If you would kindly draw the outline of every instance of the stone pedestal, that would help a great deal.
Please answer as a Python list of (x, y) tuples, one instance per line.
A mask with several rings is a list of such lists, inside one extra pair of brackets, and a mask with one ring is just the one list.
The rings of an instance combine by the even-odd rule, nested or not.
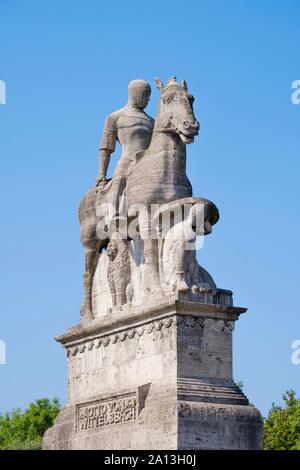
[(218, 304), (176, 300), (166, 303), (162, 302), (146, 309), (130, 307), (120, 313), (115, 312), (100, 321), (78, 325), (57, 339), (67, 351), (68, 363), (68, 401), (56, 420), (54, 426), (47, 431), (44, 437), (43, 449), (259, 449), (262, 445), (262, 421), (259, 411), (250, 405), (246, 397), (235, 385), (232, 378), (232, 334), (235, 322), (246, 309)]

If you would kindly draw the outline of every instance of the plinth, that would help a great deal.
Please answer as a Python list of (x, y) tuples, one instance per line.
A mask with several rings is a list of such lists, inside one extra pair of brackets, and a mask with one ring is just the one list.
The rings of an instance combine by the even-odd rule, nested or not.
[(66, 350), (68, 361), (68, 400), (52, 427), (45, 433), (43, 445), (45, 449), (262, 449), (262, 420), (259, 411), (249, 403), (247, 398), (235, 384), (232, 375), (232, 338), (235, 322), (247, 309), (213, 303), (204, 303), (178, 300), (149, 305), (146, 309), (130, 307), (119, 313), (113, 312), (105, 318), (90, 324), (84, 322), (71, 329), (64, 335), (56, 338)]

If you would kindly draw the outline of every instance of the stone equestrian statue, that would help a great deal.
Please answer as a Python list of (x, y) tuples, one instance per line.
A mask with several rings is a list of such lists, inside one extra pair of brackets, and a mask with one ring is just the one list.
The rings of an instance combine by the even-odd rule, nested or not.
[[(155, 121), (143, 111), (150, 100), (151, 89), (149, 84), (142, 80), (134, 80), (128, 87), (129, 97), (127, 106), (109, 115), (105, 122), (104, 133), (101, 141), (99, 159), (99, 174), (94, 187), (82, 199), (79, 209), (81, 240), (85, 249), (84, 298), (81, 312), (84, 317), (93, 319), (92, 304), (92, 293), (93, 279), (102, 249), (107, 247), (110, 238), (98, 229), (108, 223), (98, 207), (106, 202), (114, 208), (114, 217), (118, 217), (121, 197), (125, 198), (129, 217), (137, 216), (140, 236), (143, 243), (144, 284), (141, 289), (157, 293), (161, 288), (159, 250), (157, 241), (150, 237), (151, 223), (144, 211), (131, 213), (131, 208), (141, 205), (149, 211), (152, 204), (165, 204), (192, 199), (192, 188), (186, 174), (186, 144), (192, 143), (199, 130), (199, 124), (194, 115), (193, 106), (194, 99), (188, 90), (186, 82), (178, 83), (175, 77), (172, 77), (165, 87), (159, 79), (155, 81), (160, 93), (160, 103)], [(106, 176), (111, 155), (114, 151), (117, 141), (122, 145), (122, 153), (111, 181)], [(218, 219), (217, 209), (210, 201), (205, 202), (206, 226), (211, 227)], [(215, 287), (212, 280), (211, 287)]]
[[(100, 146), (99, 173), (95, 185), (84, 195), (79, 208), (81, 239), (85, 249), (84, 297), (80, 322), (56, 339), (66, 350), (68, 361), (68, 400), (55, 421), (54, 426), (46, 431), (43, 441), (43, 450), (107, 449), (177, 449), (181, 451), (212, 449), (258, 450), (262, 448), (263, 423), (259, 412), (235, 384), (232, 375), (232, 334), (237, 318), (247, 309), (233, 306), (232, 291), (217, 288), (211, 276), (200, 266), (196, 257), (196, 248), (211, 231), (219, 216), (216, 206), (206, 199), (193, 196), (192, 187), (186, 173), (186, 150), (199, 132), (199, 125), (193, 110), (193, 97), (184, 81), (180, 83), (173, 77), (164, 85), (159, 79), (155, 81), (161, 95), (155, 121), (144, 112), (150, 96), (150, 86), (145, 81), (135, 80), (129, 84), (129, 98), (126, 106), (107, 117)], [(107, 170), (118, 140), (123, 150), (112, 179), (107, 178)], [(203, 178), (205, 165), (199, 162), (198, 167)]]

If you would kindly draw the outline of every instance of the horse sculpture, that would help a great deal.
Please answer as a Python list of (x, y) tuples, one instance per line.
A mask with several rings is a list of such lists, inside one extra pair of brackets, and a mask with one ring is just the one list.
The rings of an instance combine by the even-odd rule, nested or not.
[[(164, 204), (192, 196), (192, 187), (186, 175), (186, 144), (192, 143), (199, 130), (199, 124), (194, 115), (193, 106), (194, 97), (188, 91), (186, 82), (178, 83), (175, 77), (172, 77), (165, 87), (159, 79), (154, 80), (160, 92), (160, 100), (151, 141), (147, 150), (138, 153), (135, 161), (124, 185), (124, 193), (129, 217), (138, 217), (139, 233), (144, 245), (144, 259), (148, 290), (160, 289), (158, 259), (158, 241), (151, 239), (151, 223), (148, 216), (152, 204)], [(84, 196), (79, 208), (79, 215), (81, 234), (81, 240), (85, 250), (84, 297), (82, 308), (82, 314), (89, 318), (93, 318), (92, 307), (92, 287), (93, 279), (101, 251), (107, 246), (110, 237), (104, 230), (98, 230), (108, 224), (107, 215), (97, 212), (97, 207), (103, 206), (110, 201), (110, 190), (111, 182), (104, 182), (98, 187), (94, 187)], [(216, 216), (210, 223), (215, 223)]]

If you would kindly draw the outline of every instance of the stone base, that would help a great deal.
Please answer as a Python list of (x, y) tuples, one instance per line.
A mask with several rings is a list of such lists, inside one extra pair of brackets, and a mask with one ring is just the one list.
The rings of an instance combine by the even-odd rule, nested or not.
[(67, 349), (68, 363), (68, 402), (57, 418), (53, 427), (45, 433), (43, 449), (223, 449), (262, 449), (262, 421), (259, 411), (249, 404), (247, 399), (235, 385), (232, 379), (232, 334), (234, 323), (245, 309), (227, 306), (176, 301), (164, 304), (155, 309), (123, 312), (89, 325), (79, 325), (57, 339)]

